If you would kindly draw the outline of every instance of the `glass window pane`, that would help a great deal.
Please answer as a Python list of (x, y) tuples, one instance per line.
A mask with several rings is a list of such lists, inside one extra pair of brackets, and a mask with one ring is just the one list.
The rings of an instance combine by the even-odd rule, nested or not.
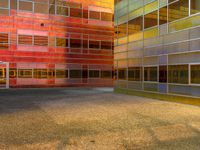
[(94, 49), (100, 49), (100, 41), (89, 41), (89, 48)]
[(48, 46), (48, 37), (44, 36), (34, 36), (34, 45), (41, 46)]
[(49, 12), (48, 8), (48, 4), (36, 3), (34, 5), (34, 12), (37, 13), (41, 13), (48, 14)]
[(139, 16), (141, 17), (138, 17), (129, 21), (128, 24), (128, 34), (131, 35), (129, 34), (134, 34), (135, 33), (143, 30), (143, 16)]
[(160, 8), (159, 11), (159, 25), (161, 25), (167, 23), (167, 5), (166, 7)]
[(59, 47), (68, 47), (68, 39), (64, 38), (58, 38), (57, 36), (56, 41), (56, 46)]
[(82, 9), (72, 8), (70, 8), (70, 15), (71, 17), (75, 17), (82, 18)]
[(8, 8), (8, 0), (0, 0), (0, 7), (7, 8)]
[(34, 69), (34, 78), (47, 78), (48, 74), (47, 73), (47, 69)]
[(57, 6), (57, 12), (55, 12), (59, 15), (68, 16), (69, 15), (68, 12), (68, 7)]
[(70, 78), (81, 78), (82, 77), (82, 73), (81, 72), (83, 71), (79, 70), (70, 70)]
[(148, 14), (147, 13), (144, 17), (144, 27), (145, 29), (148, 28), (155, 26), (159, 25), (158, 24), (158, 11), (153, 11), (155, 12), (152, 12)]
[(163, 83), (167, 83), (167, 66), (159, 66), (159, 82)]
[(191, 14), (194, 14), (200, 12), (200, 0), (191, 0)]
[(70, 39), (70, 47), (73, 48), (81, 48), (82, 45), (81, 40), (82, 39)]
[(9, 40), (9, 38), (7, 33), (0, 33), (0, 50), (3, 49), (8, 49), (9, 45), (8, 46)]
[(112, 78), (112, 71), (101, 71), (101, 78)]
[(33, 3), (31, 2), (19, 1), (19, 10), (28, 11), (32, 11), (33, 9)]
[(142, 68), (140, 67), (132, 67), (128, 68), (128, 80), (131, 81), (142, 81), (142, 77), (141, 79), (142, 75), (141, 77), (142, 73)]
[(174, 83), (187, 84), (189, 83), (188, 74), (188, 65), (170, 65), (168, 69), (169, 74), (168, 72), (169, 83)]
[(110, 21), (110, 23), (113, 19), (113, 15), (111, 13), (101, 12), (101, 20), (104, 21)]
[(122, 37), (127, 36), (127, 23), (122, 23), (124, 24), (121, 24), (118, 26), (117, 33), (118, 38)]
[(32, 36), (28, 35), (18, 35), (18, 44), (31, 45), (32, 45)]
[(191, 83), (194, 84), (200, 84), (200, 65), (191, 65)]
[(144, 70), (144, 81), (148, 81), (157, 82), (157, 75), (158, 77), (157, 67), (145, 67)]
[(89, 77), (92, 78), (99, 78), (100, 76), (100, 71), (98, 70), (89, 70)]
[(119, 79), (123, 80), (126, 80), (127, 76), (127, 72), (125, 68), (124, 69), (122, 68), (120, 69), (118, 69), (118, 79), (121, 80)]
[(32, 69), (18, 69), (18, 78), (32, 78)]
[(169, 22), (173, 21), (189, 16), (189, 5), (188, 0), (180, 0), (176, 2), (169, 5), (168, 18), (169, 16)]
[(68, 70), (61, 69), (57, 69), (56, 72), (56, 78), (68, 78)]
[(100, 12), (92, 11), (91, 10), (89, 14), (91, 20), (92, 19), (100, 20)]
[(0, 7), (0, 15), (9, 15), (9, 9), (1, 9)]
[(105, 49), (110, 50), (112, 49), (112, 42), (102, 41), (101, 42), (101, 49)]

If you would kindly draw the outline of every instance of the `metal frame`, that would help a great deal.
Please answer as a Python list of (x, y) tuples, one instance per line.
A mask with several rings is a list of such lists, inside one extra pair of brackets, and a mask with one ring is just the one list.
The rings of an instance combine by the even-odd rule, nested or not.
[(6, 83), (5, 88), (8, 89), (9, 87), (9, 62), (4, 62), (0, 61), (0, 64), (4, 64), (6, 68)]

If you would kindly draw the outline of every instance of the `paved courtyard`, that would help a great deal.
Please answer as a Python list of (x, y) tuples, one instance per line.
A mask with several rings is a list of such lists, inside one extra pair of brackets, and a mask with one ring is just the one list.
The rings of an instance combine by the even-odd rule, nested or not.
[(200, 150), (200, 108), (195, 106), (159, 101), (150, 99), (118, 94), (113, 94), (110, 90), (94, 89), (72, 89), (59, 88), (55, 89), (20, 89), (0, 90), (0, 150), (88, 150)]

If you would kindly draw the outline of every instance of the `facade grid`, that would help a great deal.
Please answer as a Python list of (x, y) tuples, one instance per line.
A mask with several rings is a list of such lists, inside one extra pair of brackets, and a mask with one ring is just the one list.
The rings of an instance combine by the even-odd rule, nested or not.
[(115, 84), (116, 88), (132, 89), (135, 90), (169, 94), (185, 95), (199, 97), (200, 95), (200, 0), (115, 0), (115, 16), (114, 20), (115, 26), (115, 38), (114, 43), (115, 47), (114, 54), (114, 65), (116, 73), (116, 80)]
[[(0, 0), (0, 86), (2, 86), (9, 82), (9, 87), (39, 87), (72, 86), (113, 86), (113, 80), (112, 76), (113, 72), (113, 56), (114, 22), (113, 24), (114, 1), (110, 0)], [(9, 79), (5, 78), (8, 73), (6, 73), (9, 68)], [(4, 61), (5, 62), (9, 63), (9, 67), (6, 68)]]

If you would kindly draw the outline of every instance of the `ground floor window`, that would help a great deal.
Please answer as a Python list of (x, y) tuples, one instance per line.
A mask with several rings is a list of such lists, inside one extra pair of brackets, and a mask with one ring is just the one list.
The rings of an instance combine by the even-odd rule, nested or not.
[(112, 71), (110, 71), (102, 70), (101, 73), (101, 78), (112, 78)]
[(170, 65), (168, 68), (168, 75), (169, 83), (176, 83), (183, 84), (187, 84), (189, 83), (188, 66), (189, 65)]
[(158, 75), (158, 71), (156, 70), (159, 68), (155, 67), (144, 67), (144, 81), (148, 81), (157, 82)]
[(32, 69), (18, 69), (18, 78), (32, 78), (33, 74), (31, 73), (33, 73)]
[(99, 78), (100, 76), (100, 71), (98, 70), (89, 70), (89, 77), (92, 78)]
[(34, 69), (34, 78), (47, 78), (47, 69)]
[(127, 74), (127, 70), (124, 68), (120, 68), (122, 69), (118, 69), (118, 79), (125, 80), (126, 80)]
[(80, 70), (70, 70), (70, 78), (81, 78), (82, 76), (82, 71)]
[(142, 67), (129, 67), (128, 70), (128, 80), (131, 81), (140, 81), (143, 79), (141, 78), (142, 72)]
[(159, 66), (159, 82), (163, 83), (167, 83), (167, 66)]
[(191, 65), (191, 83), (194, 84), (200, 84), (200, 65)]
[(68, 70), (64, 69), (56, 69), (56, 78), (68, 78)]

